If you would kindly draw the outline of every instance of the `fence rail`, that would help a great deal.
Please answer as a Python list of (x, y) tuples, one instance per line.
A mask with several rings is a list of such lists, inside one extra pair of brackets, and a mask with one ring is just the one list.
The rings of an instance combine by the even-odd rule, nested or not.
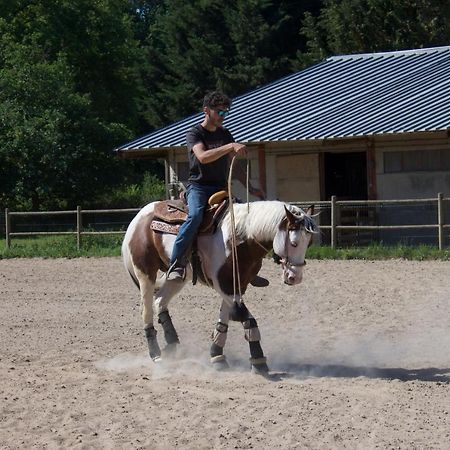
[[(303, 207), (312, 203), (319, 209), (328, 210), (330, 218), (329, 223), (320, 224), (321, 230), (329, 230), (331, 247), (335, 248), (337, 246), (339, 234), (345, 231), (378, 231), (401, 230), (436, 230), (434, 235), (437, 239), (439, 249), (443, 249), (445, 245), (445, 230), (450, 228), (450, 223), (446, 223), (446, 212), (450, 205), (450, 198), (445, 198), (441, 192), (434, 198), (394, 200), (338, 200), (334, 195), (330, 201), (302, 202), (292, 203)], [(95, 231), (83, 229), (83, 216), (90, 214), (114, 214), (137, 213), (139, 208), (88, 210), (83, 210), (79, 205), (76, 210), (62, 211), (28, 212), (13, 212), (5, 208), (5, 226), (6, 248), (11, 247), (11, 237), (55, 235), (77, 235), (77, 248), (81, 249), (83, 235), (115, 235), (124, 234), (125, 230), (111, 230)], [(380, 217), (382, 208), (387, 206), (396, 207), (400, 205), (413, 205), (416, 204), (429, 205), (437, 210), (430, 215), (435, 218), (425, 223), (405, 223), (377, 225), (360, 223), (349, 225), (343, 224), (342, 212), (345, 208), (354, 207), (378, 207), (379, 211), (375, 215)], [(13, 218), (24, 216), (65, 216), (74, 216), (75, 228), (71, 231), (13, 231)]]
[[(141, 209), (137, 208), (116, 209), (88, 210), (82, 210), (79, 205), (76, 210), (60, 211), (25, 212), (11, 212), (7, 207), (5, 210), (5, 228), (6, 248), (10, 248), (12, 237), (34, 236), (57, 235), (77, 235), (77, 249), (80, 250), (82, 245), (82, 235), (122, 235), (126, 232), (124, 230), (92, 231), (87, 231), (83, 230), (83, 215), (88, 214), (104, 214), (127, 213), (136, 213)], [(12, 217), (29, 216), (61, 216), (63, 215), (71, 215), (75, 217), (76, 221), (76, 229), (73, 231), (37, 231), (15, 232), (12, 231)]]

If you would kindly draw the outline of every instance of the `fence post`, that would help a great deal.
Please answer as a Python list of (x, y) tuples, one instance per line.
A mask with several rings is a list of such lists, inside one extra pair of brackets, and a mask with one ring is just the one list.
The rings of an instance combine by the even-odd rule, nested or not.
[(439, 250), (443, 250), (444, 246), (444, 210), (443, 193), (438, 193), (438, 242)]
[(81, 248), (81, 232), (82, 226), (81, 207), (79, 206), (77, 206), (77, 250), (79, 251)]
[(332, 248), (336, 248), (337, 244), (337, 231), (336, 227), (337, 223), (337, 211), (336, 196), (333, 195), (331, 198), (331, 246)]
[(5, 226), (6, 248), (9, 249), (11, 244), (10, 231), (11, 233), (11, 221), (8, 208), (6, 208), (5, 211)]

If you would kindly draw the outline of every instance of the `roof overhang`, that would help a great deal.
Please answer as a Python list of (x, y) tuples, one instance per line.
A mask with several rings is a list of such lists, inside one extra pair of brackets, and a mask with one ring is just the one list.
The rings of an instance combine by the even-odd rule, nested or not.
[[(322, 152), (324, 148), (328, 148), (350, 145), (360, 142), (383, 141), (390, 140), (395, 141), (415, 139), (428, 139), (432, 136), (438, 135), (442, 138), (450, 138), (450, 129), (444, 130), (423, 131), (415, 132), (398, 132), (362, 135), (335, 137), (329, 137), (318, 139), (280, 140), (242, 142), (251, 148), (261, 148), (272, 149), (277, 148), (281, 150), (285, 148), (291, 149), (295, 147), (303, 148), (308, 147)], [(115, 149), (116, 154), (121, 158), (126, 159), (138, 159), (167, 158), (169, 151), (186, 151), (186, 145), (175, 145), (164, 147), (143, 147), (138, 149), (128, 148)]]
[[(316, 142), (338, 142), (340, 138), (375, 137), (381, 135), (391, 136), (395, 134), (446, 131), (450, 126), (450, 84), (449, 80), (450, 62), (450, 46), (370, 54), (336, 56), (246, 93), (233, 100), (232, 114), (227, 118), (226, 125), (238, 142), (248, 142), (254, 145), (295, 142), (301, 145)], [(137, 158), (144, 156), (161, 157), (168, 153), (168, 149), (181, 149), (186, 141), (186, 131), (201, 121), (204, 113), (199, 112), (190, 116), (140, 137), (118, 148), (117, 152), (120, 157)]]
[(182, 148), (182, 146), (178, 147), (163, 147), (151, 148), (129, 149), (116, 149), (115, 152), (119, 158), (124, 159), (141, 159), (162, 158), (166, 158), (169, 150), (173, 149)]

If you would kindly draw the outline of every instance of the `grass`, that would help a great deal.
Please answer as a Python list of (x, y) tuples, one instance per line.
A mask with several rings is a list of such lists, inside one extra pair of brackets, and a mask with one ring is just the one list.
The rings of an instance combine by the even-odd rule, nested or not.
[(106, 235), (104, 236), (83, 236), (82, 241), (82, 248), (77, 251), (77, 242), (75, 236), (43, 236), (28, 238), (16, 238), (12, 240), (11, 247), (7, 250), (5, 240), (1, 241), (0, 246), (0, 259), (13, 258), (31, 258), (35, 257), (48, 258), (61, 258), (94, 257), (120, 256), (120, 248), (123, 236), (119, 235)]
[(328, 246), (312, 246), (308, 251), (307, 255), (309, 259), (334, 259), (349, 260), (353, 259), (368, 260), (398, 259), (415, 260), (421, 261), (424, 260), (450, 260), (450, 249), (440, 250), (436, 247), (428, 246), (424, 245), (414, 246), (399, 245), (395, 246), (384, 246), (380, 244), (373, 244), (366, 247), (354, 247), (333, 249)]
[[(119, 235), (108, 235), (104, 236), (83, 236), (81, 251), (77, 249), (76, 236), (44, 236), (13, 239), (10, 248), (6, 249), (5, 240), (0, 241), (0, 259), (13, 258), (31, 258), (35, 257), (48, 258), (104, 257), (109, 256), (120, 256), (120, 248), (123, 236)], [(376, 244), (366, 247), (354, 247), (333, 249), (328, 246), (311, 246), (307, 254), (308, 259), (332, 259), (349, 260), (353, 259), (368, 260), (397, 259), (420, 260), (450, 260), (450, 249), (440, 251), (435, 247), (422, 245), (413, 247), (414, 246), (399, 245), (390, 247)]]

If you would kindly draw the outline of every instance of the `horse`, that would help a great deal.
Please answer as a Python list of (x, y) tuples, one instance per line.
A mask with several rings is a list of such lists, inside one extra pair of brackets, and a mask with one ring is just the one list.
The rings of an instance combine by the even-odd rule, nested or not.
[[(218, 370), (230, 368), (224, 353), (229, 321), (240, 321), (243, 327), (245, 339), (249, 342), (251, 371), (267, 376), (269, 369), (260, 343), (261, 337), (257, 322), (243, 301), (248, 284), (255, 278), (261, 268), (263, 259), (272, 247), (281, 264), (283, 282), (293, 287), (302, 281), (306, 252), (317, 229), (313, 215), (313, 207), (308, 208), (306, 212), (297, 206), (279, 201), (264, 200), (247, 203), (233, 203), (220, 220), (213, 234), (198, 234), (196, 247), (200, 263), (199, 280), (213, 289), (222, 297), (218, 321), (213, 331), (210, 352), (212, 366)], [(157, 201), (143, 207), (129, 224), (122, 245), (122, 255), (125, 268), (140, 291), (142, 319), (150, 357), (156, 363), (164, 358), (173, 356), (180, 341), (169, 313), (169, 302), (193, 276), (192, 265), (188, 265), (186, 278), (182, 281), (167, 280), (164, 273), (158, 277), (158, 271), (167, 272), (176, 235), (150, 229)], [(161, 353), (153, 320), (155, 312), (162, 327), (167, 345)]]

